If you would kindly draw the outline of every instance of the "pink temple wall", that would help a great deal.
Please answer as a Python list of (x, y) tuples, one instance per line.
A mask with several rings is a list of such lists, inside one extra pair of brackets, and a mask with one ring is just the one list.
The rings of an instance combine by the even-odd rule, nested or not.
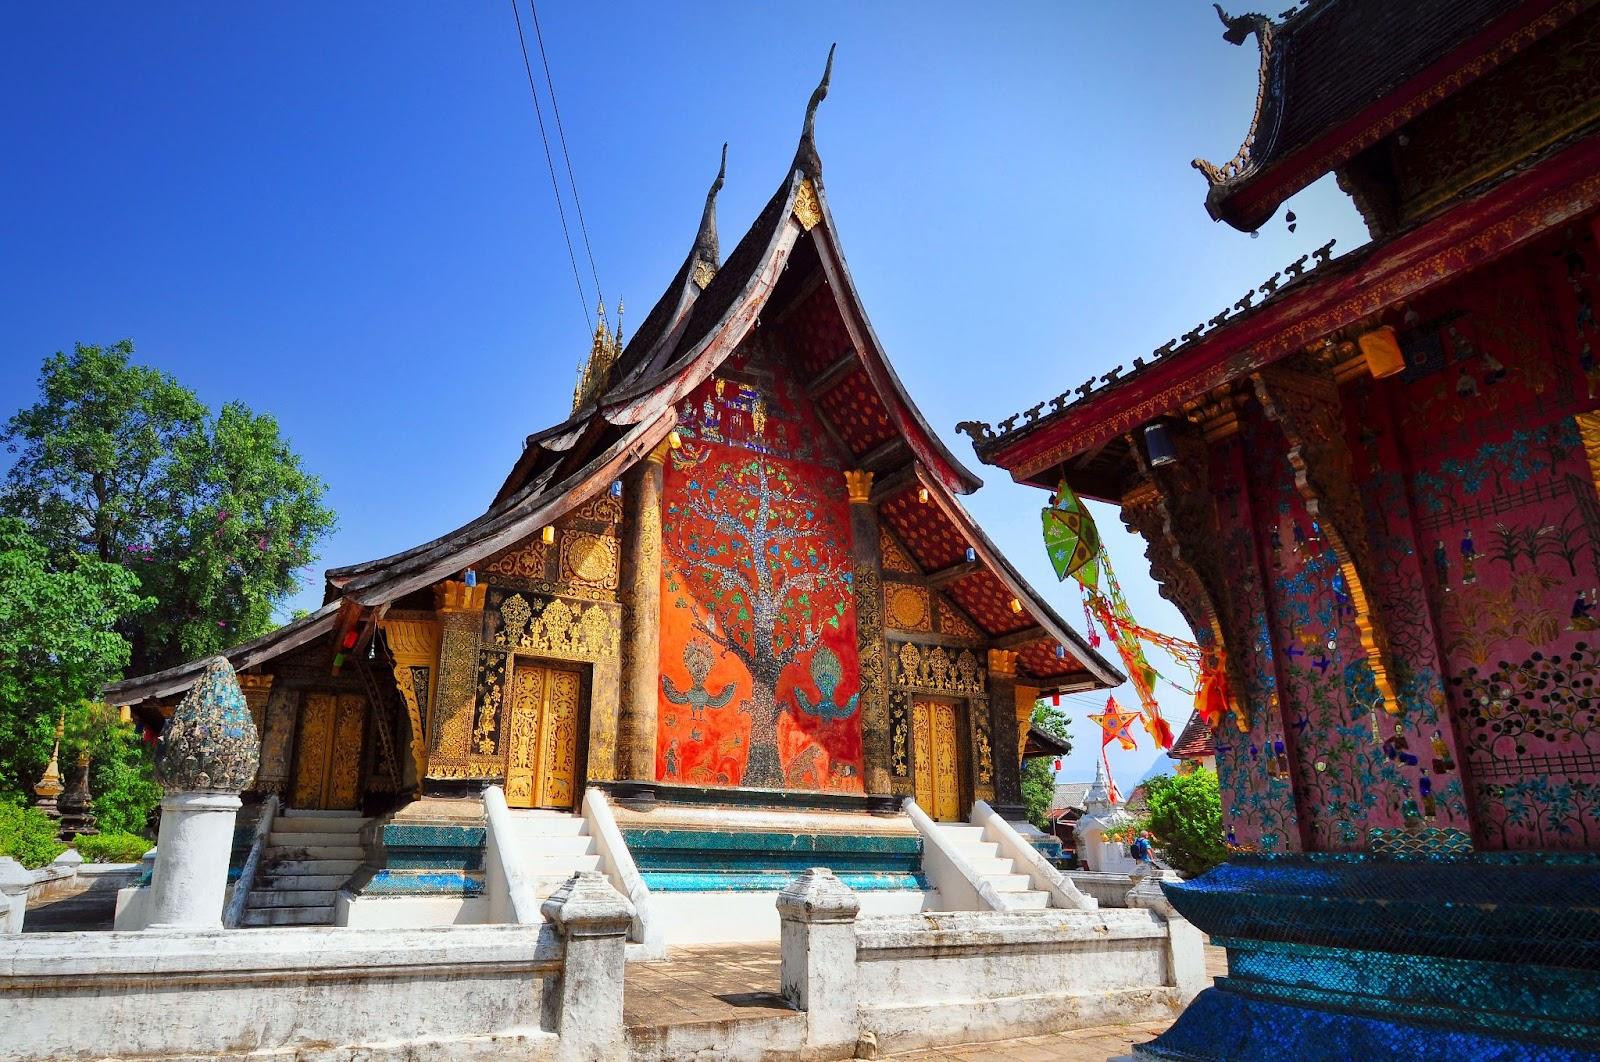
[(1383, 712), (1333, 552), (1297, 489), (1281, 431), (1254, 402), (1242, 412), (1240, 434), (1213, 449), (1212, 474), (1224, 547), (1244, 612), (1258, 617), (1254, 630), (1228, 633), (1245, 679), (1251, 729), (1241, 733), (1231, 717), (1217, 732), (1229, 840), (1240, 848), (1358, 850), (1369, 847), (1373, 828), (1471, 837), (1477, 848), (1595, 849), (1600, 846), (1600, 704), (1593, 687), (1600, 670), (1600, 452), (1585, 452), (1583, 416), (1600, 408), (1600, 332), (1594, 313), (1600, 257), (1590, 228), (1581, 226), (1482, 270), (1406, 308), (1399, 328), (1408, 368), (1381, 382), (1365, 377), (1342, 388), (1345, 429), (1378, 577), (1369, 590), (1390, 636), (1400, 714)]

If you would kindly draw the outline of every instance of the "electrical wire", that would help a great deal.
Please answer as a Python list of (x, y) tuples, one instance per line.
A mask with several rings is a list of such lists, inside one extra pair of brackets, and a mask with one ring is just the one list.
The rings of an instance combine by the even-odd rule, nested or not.
[(594, 327), (589, 308), (588, 300), (577, 263), (563, 204), (549, 143), (521, 21), (518, 0), (511, 0), (512, 7), (527, 78), (535, 109), (561, 225), (569, 256), (569, 260), (578, 292), (584, 318), (590, 330)]
[(565, 136), (556, 92), (544, 43), (535, 0), (528, 0), (536, 35), (536, 42), (540, 52), (559, 140), (569, 178), (569, 184), (580, 227), (580, 231), (596, 289), (598, 301), (603, 304), (604, 298), (593, 254)]

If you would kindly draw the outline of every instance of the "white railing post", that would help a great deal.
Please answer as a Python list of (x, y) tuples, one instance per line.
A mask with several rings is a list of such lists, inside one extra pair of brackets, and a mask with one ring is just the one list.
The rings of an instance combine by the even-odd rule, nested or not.
[(22, 932), (27, 907), (28, 893), (34, 881), (34, 875), (23, 867), (17, 860), (11, 857), (0, 857), (0, 934), (18, 934)]
[(489, 921), (499, 923), (538, 924), (541, 920), (537, 897), (515, 848), (516, 835), (514, 826), (502, 787), (491, 785), (484, 790), (483, 799), (486, 821), (485, 856), (485, 885), (489, 906)]
[(860, 905), (854, 893), (826, 868), (813, 868), (804, 872), (781, 892), (776, 902), (780, 918), (781, 962), (781, 991), (786, 1001), (807, 1014), (806, 1047), (824, 1057), (835, 1057), (830, 1050), (857, 1044), (860, 1034), (859, 1000), (855, 924)]
[(1051, 899), (1051, 905), (1058, 908), (1090, 911), (1098, 909), (1098, 901), (1086, 896), (1012, 826), (985, 801), (977, 800), (973, 806), (970, 823), (983, 827), (987, 838), (997, 843), (1001, 855), (1011, 859), (1018, 870), (1028, 875), (1034, 888), (1047, 893)]
[(623, 1013), (623, 998), (627, 932), (635, 913), (632, 904), (609, 884), (599, 871), (579, 871), (543, 903), (542, 912), (565, 940), (565, 956), (559, 991), (559, 1047), (556, 1057), (573, 1062), (604, 1062), (626, 1058), (627, 1051)]

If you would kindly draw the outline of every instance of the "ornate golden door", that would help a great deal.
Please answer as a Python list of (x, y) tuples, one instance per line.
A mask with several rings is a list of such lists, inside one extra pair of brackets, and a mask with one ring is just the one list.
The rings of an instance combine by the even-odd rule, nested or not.
[(581, 678), (577, 672), (517, 660), (514, 668), (507, 747), (505, 796), (510, 807), (572, 808), (574, 800)]
[(306, 693), (301, 714), (291, 806), (300, 809), (348, 810), (358, 806), (360, 795), (360, 775), (366, 707), (365, 698), (359, 694)]
[(914, 703), (912, 720), (915, 799), (928, 815), (938, 821), (958, 821), (963, 818), (960, 797), (957, 712), (953, 705), (932, 701)]

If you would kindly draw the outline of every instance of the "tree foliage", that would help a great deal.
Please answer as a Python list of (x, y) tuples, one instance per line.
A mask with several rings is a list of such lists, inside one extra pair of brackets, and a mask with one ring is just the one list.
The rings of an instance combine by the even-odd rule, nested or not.
[(25, 867), (31, 869), (46, 865), (68, 847), (56, 838), (56, 824), (41, 811), (24, 806), (14, 799), (0, 799), (0, 857), (13, 857)]
[(85, 346), (47, 358), (39, 378), (40, 400), (14, 415), (0, 434), (15, 459), (0, 497), (0, 513), (21, 518), (48, 552), (53, 565), (64, 570), (86, 558), (128, 569), (157, 604), (126, 622), (134, 673), (153, 671), (207, 655), (271, 629), (274, 607), (299, 588), (298, 572), (312, 561), (316, 544), (334, 528), (334, 514), (322, 504), (325, 484), (305, 471), (271, 416), (254, 414), (244, 403), (227, 403), (214, 418), (195, 394), (166, 373), (132, 363), (133, 344), (126, 340), (109, 347)]
[(1162, 855), (1171, 866), (1186, 876), (1195, 876), (1213, 868), (1228, 858), (1223, 836), (1219, 783), (1217, 774), (1203, 767), (1187, 773), (1151, 779), (1146, 788), (1148, 807), (1147, 818), (1139, 825), (1153, 834)]
[[(1029, 821), (1044, 832), (1050, 832), (1051, 826), (1048, 815), (1053, 801), (1056, 777), (1053, 758), (1041, 757), (1025, 761), (1022, 772), (1022, 793)], [(1070, 718), (1058, 708), (1042, 700), (1035, 703), (1031, 719), (1032, 725), (1066, 743), (1070, 751), (1071, 744)]]
[[(50, 755), (57, 718), (64, 709), (73, 710), (128, 663), (128, 646), (115, 627), (149, 605), (137, 592), (137, 579), (123, 568), (88, 557), (75, 558), (66, 569), (53, 568), (46, 550), (16, 519), (0, 518), (0, 798), (23, 798), (40, 775)], [(70, 746), (61, 762), (72, 763)]]

